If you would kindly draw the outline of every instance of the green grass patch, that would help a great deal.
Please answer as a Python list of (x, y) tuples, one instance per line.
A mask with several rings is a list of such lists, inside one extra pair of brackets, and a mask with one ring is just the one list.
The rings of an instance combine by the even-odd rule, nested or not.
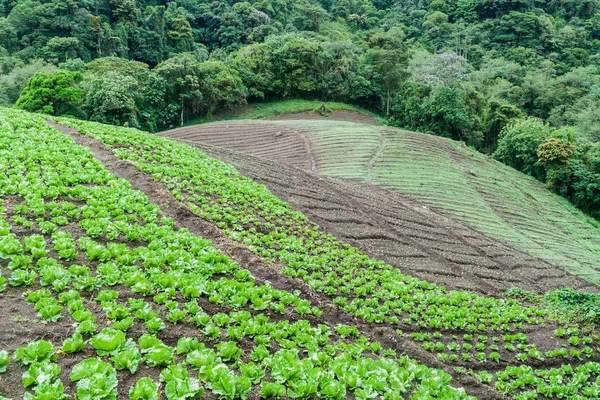
[(252, 119), (250, 120), (274, 118), (281, 115), (302, 113), (315, 111), (324, 104), (330, 111), (350, 111), (373, 117), (383, 124), (386, 120), (376, 114), (362, 108), (344, 103), (334, 102), (327, 102), (312, 100), (292, 99), (294, 100), (285, 100), (261, 103), (250, 104), (239, 108), (222, 110), (214, 114), (212, 119), (205, 118), (189, 120), (183, 126), (188, 126), (218, 121)]

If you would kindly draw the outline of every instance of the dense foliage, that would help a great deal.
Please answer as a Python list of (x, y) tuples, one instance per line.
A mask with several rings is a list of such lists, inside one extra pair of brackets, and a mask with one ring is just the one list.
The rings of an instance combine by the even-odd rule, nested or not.
[[(28, 79), (41, 69), (48, 73), (57, 68), (84, 73), (83, 82), (73, 84), (86, 92), (57, 108), (52, 98), (36, 99), (28, 109), (51, 110), (56, 114), (74, 113), (96, 121), (155, 130), (211, 115), (218, 108), (282, 98), (305, 98), (341, 101), (359, 105), (384, 115), (393, 125), (458, 139), (491, 155), (497, 149), (499, 137), (516, 137), (501, 133), (511, 120), (528, 116), (539, 118), (552, 131), (569, 126), (575, 130), (570, 141), (576, 152), (559, 168), (536, 159), (537, 149), (530, 152), (532, 160), (522, 168), (594, 216), (599, 216), (600, 192), (594, 181), (599, 172), (595, 167), (596, 142), (600, 140), (600, 77), (600, 3), (596, 0), (532, 0), (301, 0), (199, 1), (93, 0), (70, 2), (55, 0), (1, 0), (0, 5), (0, 105), (15, 104)], [(34, 80), (34, 86), (52, 78), (45, 75)], [(506, 152), (500, 148), (496, 158), (507, 160)], [(518, 165), (522, 161), (510, 160), (508, 165)], [(37, 91), (30, 86), (26, 97)]]

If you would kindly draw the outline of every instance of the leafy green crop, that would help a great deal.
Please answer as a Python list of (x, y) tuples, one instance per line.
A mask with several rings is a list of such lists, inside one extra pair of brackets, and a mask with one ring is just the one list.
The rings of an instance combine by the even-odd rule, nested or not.
[(0, 350), (0, 373), (4, 373), (9, 365), (11, 361), (8, 352), (3, 350)]
[(90, 358), (82, 361), (73, 367), (70, 377), (73, 382), (77, 382), (77, 391), (75, 397), (78, 400), (116, 400), (118, 383), (117, 379), (116, 372), (112, 366), (98, 358)]
[(127, 339), (127, 341), (123, 347), (119, 350), (114, 352), (111, 358), (110, 358), (114, 365), (117, 370), (128, 369), (133, 375), (137, 370), (142, 358), (140, 351), (132, 339)]
[(189, 377), (189, 372), (183, 365), (171, 365), (163, 370), (160, 376), (160, 380), (165, 383), (165, 394), (168, 400), (183, 399), (191, 399), (201, 397), (204, 391), (197, 379)]
[(43, 340), (30, 342), (26, 347), (19, 348), (15, 353), (15, 360), (20, 361), (24, 365), (29, 365), (35, 362), (42, 363), (55, 361), (57, 358), (56, 350), (52, 344)]
[[(341, 339), (331, 327), (301, 319), (305, 313), (317, 317), (322, 313), (298, 292), (279, 291), (268, 284), (259, 284), (249, 272), (213, 247), (211, 243), (183, 229), (177, 229), (143, 193), (133, 190), (128, 182), (115, 178), (90, 152), (50, 127), (38, 116), (0, 109), (0, 153), (0, 159), (10, 173), (0, 172), (0, 199), (11, 196), (10, 207), (22, 205), (19, 212), (35, 213), (40, 231), (20, 225), (17, 231), (24, 232), (23, 253), (9, 256), (8, 268), (17, 279), (22, 272), (29, 276), (18, 283), (35, 285), (36, 290), (27, 293), (27, 302), (38, 310), (60, 310), (76, 323), (75, 334), (64, 342), (61, 358), (85, 358), (70, 371), (78, 399), (115, 399), (118, 385), (116, 370), (123, 369), (138, 375), (141, 361), (161, 375), (165, 396), (170, 399), (196, 398), (204, 392), (201, 382), (215, 396), (235, 399), (248, 397), (268, 376), (272, 377), (274, 396), (285, 393), (334, 398), (342, 393), (356, 396), (361, 390), (381, 397), (390, 396), (388, 388), (397, 387), (393, 375), (409, 376), (401, 383), (416, 392), (431, 381), (443, 382), (429, 389), (433, 397), (468, 398), (463, 390), (451, 388), (447, 375), (423, 366), (363, 337), (357, 329), (348, 328), (349, 335)], [(52, 345), (46, 355), (42, 344), (34, 342), (19, 351), (22, 365), (49, 364), (58, 356)], [(193, 338), (181, 338), (177, 345), (177, 352), (151, 333), (161, 331), (161, 337), (170, 338), (174, 322), (201, 332)], [(32, 391), (47, 391), (49, 398), (62, 398), (63, 389), (57, 380), (51, 383), (31, 384)], [(5, 237), (11, 233), (11, 222), (5, 221), (6, 208), (0, 204), (0, 230)], [(84, 337), (101, 358), (89, 358), (89, 352), (70, 355), (85, 348)], [(143, 398), (153, 385), (143, 381), (133, 389)], [(150, 332), (139, 337), (138, 346), (131, 340), (140, 330)], [(421, 295), (429, 290), (416, 285), (410, 287)], [(272, 322), (268, 315), (271, 311), (282, 314)], [(388, 378), (375, 381), (372, 377), (384, 372)], [(336, 357), (340, 355), (349, 355), (344, 364)], [(66, 221), (70, 225), (67, 233), (63, 225)], [(211, 302), (207, 310), (200, 307)], [(184, 358), (184, 364), (173, 364)]]
[(62, 351), (66, 353), (77, 353), (84, 349), (85, 343), (81, 334), (76, 333), (70, 338), (65, 340), (64, 345), (63, 343)]
[(91, 339), (90, 343), (97, 352), (100, 357), (105, 355), (112, 354), (118, 351), (125, 345), (126, 339), (125, 333), (119, 330), (112, 328), (105, 328)]
[(28, 370), (23, 374), (22, 382), (24, 387), (29, 387), (33, 385), (37, 386), (46, 384), (54, 382), (58, 377), (60, 373), (61, 369), (57, 364), (51, 363), (45, 363), (35, 362), (30, 365)]
[(159, 387), (150, 377), (145, 377), (138, 380), (134, 386), (130, 388), (129, 395), (129, 400), (159, 400), (160, 397), (159, 392)]

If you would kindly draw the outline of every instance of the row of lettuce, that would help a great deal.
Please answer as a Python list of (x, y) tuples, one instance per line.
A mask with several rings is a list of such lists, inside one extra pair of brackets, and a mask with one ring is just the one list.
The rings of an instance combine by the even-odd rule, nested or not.
[[(284, 266), (283, 274), (302, 279), (315, 290), (327, 294), (339, 308), (370, 323), (381, 323), (396, 327), (399, 334), (412, 332), (409, 337), (422, 344), (425, 350), (435, 353), (440, 361), (455, 363), (459, 370), (469, 370), (484, 383), (491, 384), (499, 391), (517, 398), (531, 398), (542, 383), (538, 380), (507, 384), (499, 374), (490, 374), (488, 370), (497, 371), (500, 362), (508, 368), (516, 368), (530, 364), (543, 366), (545, 361), (576, 367), (599, 359), (595, 336), (589, 331), (574, 330), (567, 335), (551, 335), (552, 329), (563, 330), (556, 322), (560, 316), (551, 309), (535, 306), (525, 306), (517, 299), (484, 297), (471, 293), (447, 290), (443, 287), (405, 275), (395, 268), (373, 258), (323, 232), (303, 215), (271, 194), (267, 188), (244, 177), (231, 166), (209, 157), (195, 147), (136, 130), (63, 119), (61, 123), (71, 126), (111, 148), (115, 155), (130, 162), (140, 170), (165, 184), (174, 196), (201, 217), (218, 225), (232, 239), (245, 245), (264, 260), (281, 262)], [(542, 388), (541, 392), (559, 394), (571, 384), (564, 373), (564, 378), (552, 382), (554, 393)], [(578, 387), (572, 395), (585, 397), (598, 386), (589, 380), (586, 384)], [(526, 332), (542, 325), (550, 337), (529, 336)]]
[[(210, 242), (177, 227), (142, 193), (131, 188), (130, 182), (115, 178), (91, 152), (46, 124), (40, 116), (0, 108), (0, 301), (9, 301), (1, 293), (23, 293), (37, 320), (22, 323), (44, 322), (49, 330), (56, 322), (73, 327), (62, 343), (34, 339), (22, 348), (0, 348), (0, 373), (22, 374), (22, 389), (0, 384), (0, 395), (24, 392), (27, 399), (62, 399), (73, 393), (76, 399), (114, 399), (128, 396), (132, 399), (157, 399), (163, 394), (169, 399), (197, 398), (206, 390), (223, 399), (243, 399), (251, 397), (343, 399), (350, 395), (358, 399), (437, 398), (453, 399), (468, 398), (463, 389), (452, 388), (449, 374), (420, 364), (363, 336), (355, 327), (318, 322), (323, 311), (295, 293), (275, 289), (269, 284), (257, 284), (250, 273), (214, 248)], [(81, 360), (70, 371), (68, 383), (60, 372), (69, 356)], [(118, 373), (132, 374), (135, 381), (129, 388), (119, 384)], [(158, 370), (153, 376), (141, 365)]]

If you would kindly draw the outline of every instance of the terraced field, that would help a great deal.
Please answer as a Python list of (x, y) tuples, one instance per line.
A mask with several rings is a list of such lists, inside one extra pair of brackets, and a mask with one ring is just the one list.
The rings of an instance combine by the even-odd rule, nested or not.
[[(544, 273), (541, 265), (550, 264), (595, 284), (600, 283), (600, 230), (597, 222), (591, 220), (560, 197), (549, 192), (540, 183), (456, 142), (433, 136), (343, 121), (253, 121), (245, 123), (243, 131), (233, 131), (220, 123), (185, 128), (163, 133), (168, 137), (229, 148), (230, 144), (239, 143), (235, 150), (283, 163), (288, 159), (295, 160), (288, 165), (300, 167), (299, 158), (305, 157), (305, 168), (327, 176), (355, 180), (394, 190), (407, 198), (415, 200), (489, 237), (530, 256), (530, 260), (544, 260), (539, 265), (529, 264), (531, 270), (538, 268), (537, 279)], [(274, 153), (266, 131), (280, 131), (284, 128), (291, 130), (289, 138), (301, 136), (311, 147), (299, 147), (296, 155), (286, 154), (284, 158)], [(254, 131), (262, 131), (263, 139), (256, 142), (251, 140)], [(548, 281), (553, 281), (557, 275), (550, 272)]]

